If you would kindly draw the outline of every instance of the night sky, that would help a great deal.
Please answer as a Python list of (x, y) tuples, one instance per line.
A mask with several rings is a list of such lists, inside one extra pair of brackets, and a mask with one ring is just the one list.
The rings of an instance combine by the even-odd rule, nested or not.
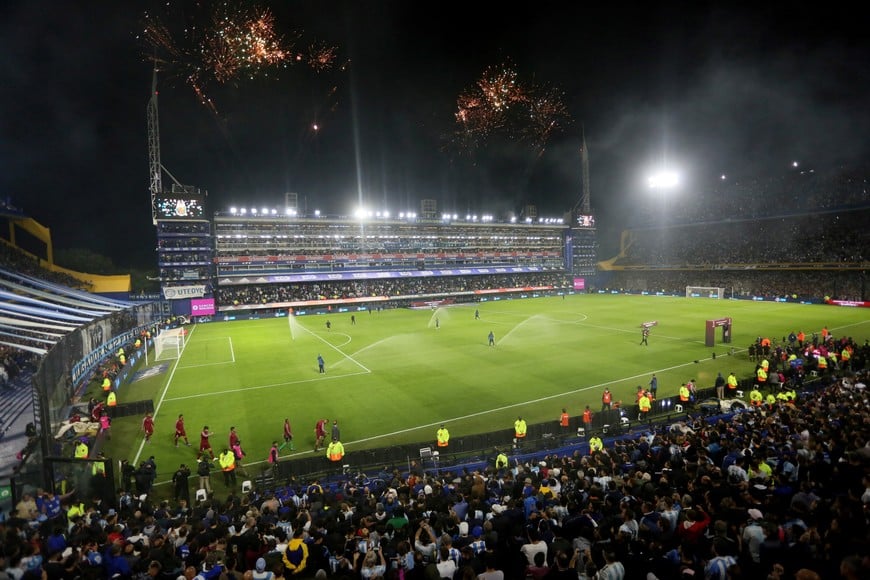
[[(217, 113), (200, 104), (188, 83), (168, 73), (159, 78), (162, 163), (180, 182), (208, 190), (211, 211), (237, 206), (282, 206), (284, 192), (297, 192), (304, 208), (349, 216), (361, 200), (371, 209), (418, 210), (420, 198), (436, 198), (439, 211), (503, 214), (535, 203), (540, 215), (557, 217), (577, 203), (581, 191), (579, 147), (584, 130), (590, 158), (592, 205), (597, 215), (605, 254), (615, 248), (616, 235), (646, 192), (645, 179), (652, 167), (678, 167), (685, 179), (679, 195), (689, 195), (724, 174), (730, 179), (787, 172), (792, 161), (820, 168), (866, 159), (868, 153), (870, 52), (863, 18), (843, 8), (778, 4), (743, 10), (703, 2), (659, 5), (618, 3), (606, 9), (579, 2), (498, 3), (375, 1), (320, 2), (287, 0), (261, 3), (271, 9), (282, 32), (337, 47), (338, 63), (349, 61), (347, 69), (318, 72), (301, 65), (207, 87)], [(0, 6), (0, 48), (3, 68), (0, 194), (51, 229), (56, 247), (85, 247), (110, 257), (121, 267), (154, 265), (155, 236), (150, 213), (146, 116), (152, 73), (140, 35), (146, 10), (168, 19), (204, 9), (177, 3), (24, 1), (7, 1)], [(528, 144), (495, 135), (471, 155), (452, 144), (458, 95), (473, 87), (486, 68), (508, 62), (523, 80), (560, 89), (572, 122), (548, 138), (543, 152)]]

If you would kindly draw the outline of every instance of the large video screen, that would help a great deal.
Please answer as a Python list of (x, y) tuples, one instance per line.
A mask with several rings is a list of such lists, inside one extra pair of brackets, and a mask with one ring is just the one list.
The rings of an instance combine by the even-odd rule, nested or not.
[(158, 218), (163, 219), (179, 218), (192, 219), (201, 218), (205, 215), (202, 199), (192, 198), (168, 197), (163, 197), (156, 200)]
[(213, 315), (216, 313), (215, 306), (215, 300), (212, 298), (205, 299), (191, 299), (191, 316), (202, 316)]

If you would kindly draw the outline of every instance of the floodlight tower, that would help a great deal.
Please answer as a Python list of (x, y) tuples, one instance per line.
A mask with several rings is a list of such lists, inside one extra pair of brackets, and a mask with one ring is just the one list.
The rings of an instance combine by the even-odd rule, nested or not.
[(581, 155), (581, 181), (582, 185), (581, 196), (570, 212), (570, 228), (566, 236), (565, 249), (566, 270), (574, 276), (574, 285), (576, 290), (582, 290), (592, 283), (597, 273), (597, 254), (598, 248), (597, 233), (594, 216), (591, 209), (591, 205), (588, 150), (585, 141), (585, 129), (582, 134)]
[(152, 225), (157, 225), (157, 200), (163, 194), (160, 148), (157, 76), (158, 68), (155, 60), (152, 78), (151, 96), (147, 108), (147, 125), (150, 181), (149, 188), (151, 200)]
[[(199, 302), (195, 309), (191, 299), (211, 298), (208, 282), (214, 283), (214, 246), (211, 237), (211, 226), (204, 214), (204, 203), (208, 191), (183, 185), (161, 164), (157, 79), (158, 61), (155, 57), (152, 78), (151, 95), (147, 107), (147, 132), (149, 163), (149, 187), (153, 225), (157, 228), (158, 249), (157, 254), (157, 264), (162, 291), (166, 301), (161, 304), (171, 308), (172, 313), (190, 316), (202, 311)], [(163, 171), (172, 179), (173, 183), (170, 190), (164, 190), (162, 179)], [(178, 222), (185, 222), (185, 227), (178, 227)], [(168, 222), (166, 228), (162, 227), (163, 222)]]
[(149, 187), (151, 202), (152, 223), (156, 226), (159, 215), (158, 206), (158, 199), (165, 194), (162, 183), (162, 172), (166, 172), (173, 182), (173, 191), (180, 190), (186, 193), (191, 190), (190, 186), (183, 186), (161, 163), (159, 121), (157, 79), (158, 67), (155, 57), (152, 78), (151, 96), (147, 108), (147, 133), (149, 157)]

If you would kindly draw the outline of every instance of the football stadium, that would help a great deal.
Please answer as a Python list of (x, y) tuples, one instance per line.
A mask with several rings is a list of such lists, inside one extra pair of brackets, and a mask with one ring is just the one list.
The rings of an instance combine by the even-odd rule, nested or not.
[[(862, 44), (834, 37), (840, 53), (821, 43), (821, 12), (804, 29), (775, 14), (798, 40), (780, 45), (755, 11), (738, 27), (720, 13), (680, 6), (678, 22), (709, 21), (694, 43), (684, 30), (625, 29), (633, 20), (655, 29), (670, 15), (660, 7), (609, 23), (585, 11), (554, 19), (549, 7), (514, 28), (485, 10), (433, 10), (426, 19), (403, 3), (320, 5), (181, 2), (145, 11), (134, 36), (146, 49), (129, 64), (126, 6), (79, 14), (31, 7), (13, 27), (16, 57), (31, 53), (32, 68), (11, 69), (10, 144), (37, 136), (38, 153), (8, 146), (9, 190), (39, 209), (0, 201), (0, 579), (275, 580), (288, 577), (353, 580), (601, 580), (870, 578), (870, 218), (864, 94), (848, 93)], [(687, 149), (699, 163), (680, 195), (660, 189), (673, 182), (656, 178), (640, 193), (628, 166), (658, 155), (665, 170)], [(461, 65), (490, 59), (509, 38), (546, 68), (527, 80), (509, 60), (490, 65), (463, 91)], [(169, 152), (202, 187), (180, 182), (161, 162), (157, 78), (189, 100), (164, 117)], [(347, 53), (278, 23), (310, 10), (325, 29), (360, 28)], [(143, 58), (153, 69), (141, 136), (122, 123), (135, 106), (124, 100)], [(734, 63), (755, 37), (788, 64), (779, 68)], [(694, 74), (708, 84), (670, 83), (688, 60), (730, 64)], [(85, 35), (86, 24), (112, 40), (60, 51), (64, 34)], [(127, 149), (147, 142), (147, 173), (129, 162)], [(96, 268), (101, 260), (128, 251), (131, 267)], [(543, 81), (557, 67), (572, 88), (566, 92)], [(592, 186), (596, 167), (609, 167), (601, 195)], [(571, 105), (590, 117), (568, 132)], [(658, 75), (663, 78), (629, 96), (625, 78), (638, 85)], [(63, 224), (42, 222), (51, 198)], [(782, 155), (819, 156), (783, 169)], [(135, 269), (134, 252), (143, 252), (148, 268)], [(591, 165), (587, 134), (601, 164)], [(99, 122), (78, 117), (97, 107)], [(720, 153), (734, 173), (719, 173)]]
[[(677, 470), (685, 477), (720, 478), (760, 511), (774, 510), (783, 488), (849, 494), (859, 481), (847, 480), (847, 467), (866, 461), (863, 450), (870, 309), (865, 285), (866, 207), (748, 220), (739, 244), (693, 244), (695, 230), (714, 241), (743, 224), (706, 220), (624, 231), (619, 255), (598, 262), (594, 217), (576, 212), (553, 218), (509, 220), (438, 213), (429, 199), (415, 212), (344, 217), (307, 216), (290, 204), (280, 210), (231, 208), (206, 218), (204, 197), (191, 188), (155, 198), (161, 293), (159, 300), (134, 300), (93, 291), (117, 282), (67, 272), (4, 243), (6, 425), (27, 423), (19, 435), (5, 426), (4, 446), (15, 453), (7, 494), (17, 507), (37, 493), (76, 502), (97, 501), (119, 513), (170, 505), (212, 509), (227, 496), (248, 505), (276, 500), (287, 517), (352, 503), (373, 508), (372, 532), (389, 537), (397, 530), (376, 523), (381, 504), (415, 519), (424, 507), (473, 505), (471, 521), (493, 531), (496, 513), (574, 506), (581, 496), (617, 493), (647, 517), (658, 488)], [(5, 215), (12, 228), (35, 227), (9, 207)], [(685, 507), (699, 523), (710, 517), (702, 505)], [(324, 564), (337, 572), (350, 563), (333, 554)], [(438, 525), (443, 534), (464, 523), (444, 516)], [(563, 521), (585, 539), (583, 521)], [(744, 484), (730, 480), (733, 470), (746, 475)], [(754, 426), (770, 425), (761, 439)], [(760, 462), (778, 470), (765, 476)], [(566, 501), (554, 503), (553, 486)]]

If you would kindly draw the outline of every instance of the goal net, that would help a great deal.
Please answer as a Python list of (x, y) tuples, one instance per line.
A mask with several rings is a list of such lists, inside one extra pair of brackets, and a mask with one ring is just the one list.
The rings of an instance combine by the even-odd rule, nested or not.
[(155, 354), (155, 360), (170, 360), (180, 358), (182, 352), (184, 348), (187, 334), (186, 330), (182, 328), (166, 329), (154, 338)]
[(725, 289), (721, 287), (708, 287), (686, 286), (686, 298), (708, 298), (721, 299), (724, 297)]

